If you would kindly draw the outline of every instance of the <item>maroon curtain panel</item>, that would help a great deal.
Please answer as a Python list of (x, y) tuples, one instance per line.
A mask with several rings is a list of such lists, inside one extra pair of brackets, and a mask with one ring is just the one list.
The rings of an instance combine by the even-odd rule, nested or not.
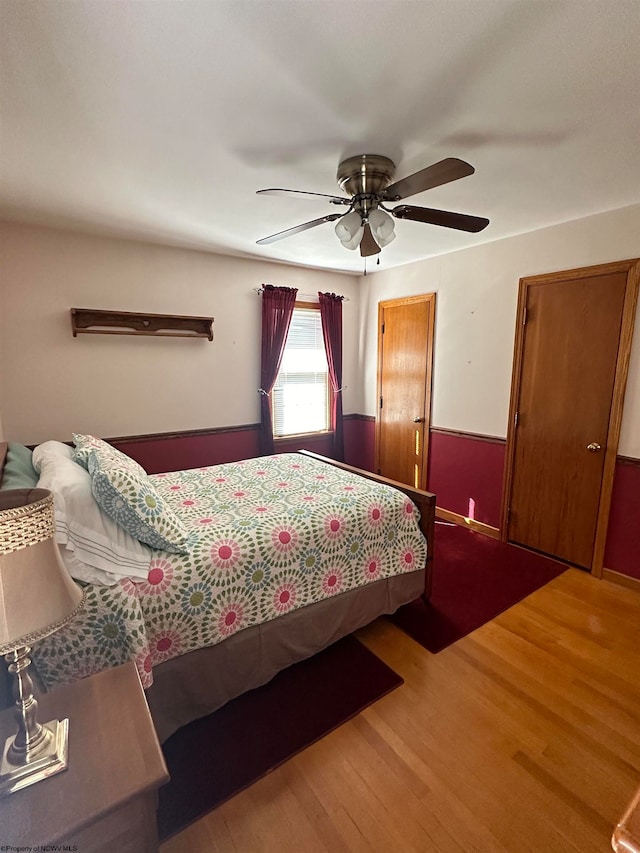
[(329, 377), (332, 392), (331, 409), (331, 427), (334, 433), (334, 457), (339, 461), (344, 461), (343, 410), (342, 403), (342, 307), (343, 297), (332, 293), (319, 293), (320, 311), (325, 349), (327, 357)]
[(260, 397), (261, 412), (260, 446), (262, 455), (270, 455), (274, 453), (273, 429), (270, 396), (278, 374), (295, 305), (297, 289), (264, 285), (262, 291), (262, 324)]

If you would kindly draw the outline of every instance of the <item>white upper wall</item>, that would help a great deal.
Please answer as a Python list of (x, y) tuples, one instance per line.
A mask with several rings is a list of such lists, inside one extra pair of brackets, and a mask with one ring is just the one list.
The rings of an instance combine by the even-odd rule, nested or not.
[[(8, 223), (0, 223), (2, 258), (0, 290), (0, 409), (5, 439), (33, 443), (50, 438), (69, 440), (72, 431), (86, 431), (108, 436), (196, 429), (254, 423), (259, 420), (260, 299), (252, 290), (264, 282), (298, 287), (301, 295), (329, 290), (345, 294), (343, 376), (345, 413), (376, 414), (377, 304), (380, 300), (436, 291), (437, 295), (432, 425), (504, 438), (507, 425), (519, 277), (640, 256), (640, 205), (590, 217), (359, 278), (303, 268)], [(71, 336), (69, 309), (73, 307), (214, 316), (214, 341), (98, 335)], [(640, 332), (635, 331), (619, 453), (640, 458)]]
[[(254, 289), (264, 283), (297, 287), (301, 296), (328, 290), (348, 296), (343, 309), (344, 341), (343, 365), (344, 411), (357, 412), (362, 409), (357, 347), (358, 301), (357, 279), (351, 276), (271, 263), (9, 223), (0, 223), (2, 258), (2, 310), (0, 318), (0, 406), (6, 439), (29, 443), (50, 439), (69, 440), (74, 430), (112, 436), (199, 429), (259, 422), (260, 328), (261, 302)], [(70, 307), (214, 316), (214, 341), (101, 335), (71, 335)]]
[[(377, 335), (377, 306), (379, 301), (431, 292), (437, 292), (432, 409), (432, 426), (501, 437), (506, 437), (508, 416), (519, 278), (527, 276), (640, 257), (640, 204), (490, 243), (360, 278), (360, 349), (363, 374), (364, 413), (372, 415), (376, 410)], [(620, 455), (640, 457), (640, 326), (637, 316), (619, 448)]]

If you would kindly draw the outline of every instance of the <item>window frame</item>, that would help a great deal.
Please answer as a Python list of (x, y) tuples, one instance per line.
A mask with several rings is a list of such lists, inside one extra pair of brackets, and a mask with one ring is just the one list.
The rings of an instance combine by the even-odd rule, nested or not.
[[(271, 409), (272, 427), (272, 432), (274, 445), (298, 440), (302, 438), (313, 440), (314, 438), (320, 440), (328, 436), (333, 435), (334, 431), (331, 427), (321, 430), (277, 436), (274, 432), (276, 420), (273, 407), (273, 396), (270, 396), (269, 403)], [(296, 301), (294, 305), (294, 312), (299, 309), (312, 310), (320, 313), (320, 307), (319, 302)], [(330, 422), (331, 392), (331, 385), (327, 362), (327, 413)], [(325, 358), (326, 356), (326, 346), (325, 348)]]

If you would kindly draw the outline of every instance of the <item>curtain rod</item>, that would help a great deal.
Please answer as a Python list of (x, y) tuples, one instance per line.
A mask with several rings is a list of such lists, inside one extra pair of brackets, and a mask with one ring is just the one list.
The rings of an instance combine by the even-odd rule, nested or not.
[[(318, 300), (317, 293), (313, 294), (297, 293), (297, 299), (303, 301)], [(262, 295), (263, 289), (262, 287), (256, 287), (252, 290), (259, 295)], [(341, 296), (343, 301), (350, 301), (349, 297)]]

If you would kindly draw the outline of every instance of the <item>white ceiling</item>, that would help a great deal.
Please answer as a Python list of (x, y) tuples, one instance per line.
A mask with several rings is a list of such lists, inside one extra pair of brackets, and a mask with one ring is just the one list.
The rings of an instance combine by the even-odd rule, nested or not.
[(476, 167), (475, 175), (412, 197), (409, 203), (490, 217), (491, 225), (478, 236), (408, 221), (396, 221), (397, 239), (381, 252), (381, 269), (640, 201), (640, 0), (291, 0), (168, 0), (0, 0), (1, 172), (0, 217), (358, 273), (363, 271), (363, 259), (340, 246), (330, 223), (268, 246), (255, 246), (259, 238), (337, 210), (320, 199), (257, 196), (255, 190), (277, 186), (339, 195), (335, 177), (339, 160), (358, 153), (381, 153), (394, 159), (397, 179), (447, 157), (461, 157)]

